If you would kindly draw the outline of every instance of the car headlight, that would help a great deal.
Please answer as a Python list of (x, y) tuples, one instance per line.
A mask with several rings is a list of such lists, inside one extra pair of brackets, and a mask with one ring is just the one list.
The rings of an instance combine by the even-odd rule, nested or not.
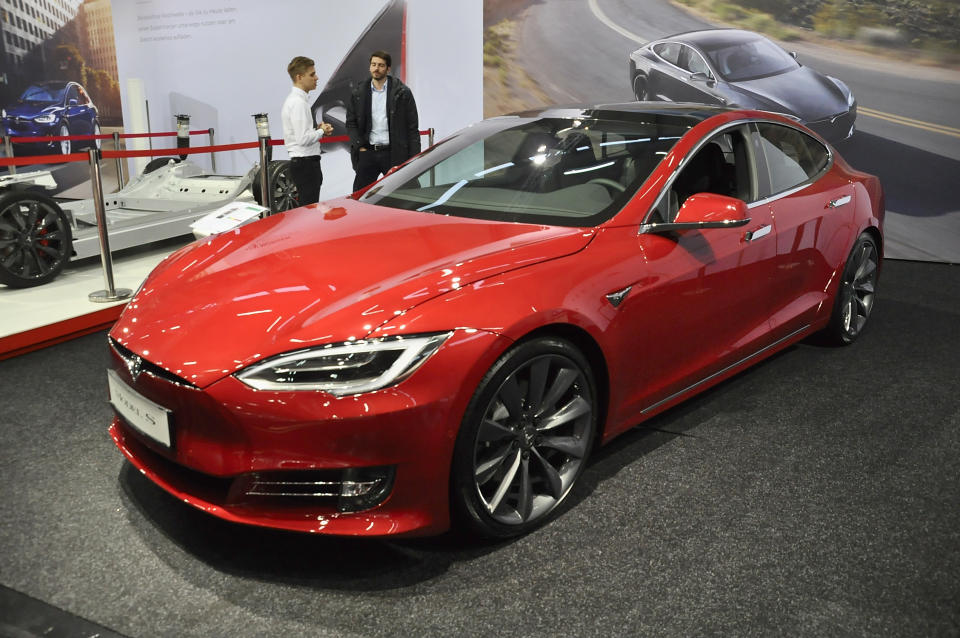
[(44, 124), (53, 123), (57, 117), (52, 114), (45, 114), (36, 117), (35, 122)]
[(257, 390), (288, 391), (324, 391), (337, 396), (342, 396), (374, 391), (397, 383), (408, 377), (442, 345), (452, 332), (369, 339), (327, 345), (284, 354), (269, 358), (237, 373), (236, 377), (245, 384)]

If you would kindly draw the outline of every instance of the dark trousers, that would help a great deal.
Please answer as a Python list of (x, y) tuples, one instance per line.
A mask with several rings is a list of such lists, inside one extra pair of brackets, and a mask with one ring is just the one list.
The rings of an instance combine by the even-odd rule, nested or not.
[(290, 171), (291, 178), (298, 190), (298, 202), (300, 206), (318, 202), (319, 194), (323, 179), (321, 167), (321, 158), (318, 154), (314, 156), (291, 158)]
[(367, 148), (367, 150), (358, 152), (358, 159), (355, 178), (353, 186), (354, 191), (359, 190), (375, 181), (383, 174), (389, 171), (392, 166), (391, 161), (391, 154), (389, 148), (383, 147), (378, 150)]

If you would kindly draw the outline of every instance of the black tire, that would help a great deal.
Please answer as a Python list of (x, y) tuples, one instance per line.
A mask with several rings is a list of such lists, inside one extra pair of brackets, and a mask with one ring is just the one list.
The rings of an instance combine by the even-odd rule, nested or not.
[(863, 233), (858, 238), (848, 256), (834, 302), (830, 321), (821, 336), (828, 342), (837, 345), (847, 345), (856, 340), (864, 330), (873, 308), (879, 271), (879, 251), (875, 240), (867, 233)]
[(597, 423), (596, 387), (590, 365), (580, 351), (568, 341), (547, 337), (524, 341), (502, 355), (483, 378), (469, 404), (456, 441), (451, 472), (451, 506), (454, 519), (469, 532), (487, 538), (508, 538), (526, 533), (543, 524), (556, 513), (585, 467), (594, 439)]
[[(99, 151), (102, 147), (102, 139), (94, 139), (88, 144), (88, 148), (94, 148)], [(93, 126), (92, 134), (95, 136), (98, 136), (102, 134), (102, 132), (99, 121), (95, 120)]]
[(44, 195), (28, 191), (14, 191), (0, 196), (0, 282), (14, 288), (24, 288), (45, 284), (57, 277), (68, 261), (72, 251), (72, 234), (67, 216), (54, 200)]
[[(272, 213), (282, 212), (299, 206), (299, 193), (290, 173), (290, 160), (276, 160), (268, 162), (267, 171), (268, 183), (273, 195)], [(262, 198), (260, 173), (258, 172), (252, 184), (252, 190), (255, 201), (260, 205), (264, 206)]]
[(142, 174), (148, 174), (160, 168), (165, 166), (170, 162), (179, 163), (181, 160), (175, 157), (158, 157), (150, 160), (145, 167)]
[(649, 100), (647, 90), (647, 81), (646, 76), (641, 73), (639, 73), (634, 76), (633, 83), (633, 91), (637, 101), (644, 101)]

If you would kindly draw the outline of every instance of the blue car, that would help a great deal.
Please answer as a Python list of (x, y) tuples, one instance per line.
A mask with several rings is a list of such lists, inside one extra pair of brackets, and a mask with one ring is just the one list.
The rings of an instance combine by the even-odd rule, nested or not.
[[(2, 134), (14, 137), (34, 137), (84, 135), (97, 135), (101, 134), (97, 108), (81, 85), (71, 81), (51, 81), (34, 84), (28, 87), (13, 105), (8, 106), (2, 110)], [(55, 142), (15, 145), (14, 154), (24, 154), (29, 152), (69, 154), (75, 146), (100, 146), (99, 140), (72, 145), (69, 140)]]

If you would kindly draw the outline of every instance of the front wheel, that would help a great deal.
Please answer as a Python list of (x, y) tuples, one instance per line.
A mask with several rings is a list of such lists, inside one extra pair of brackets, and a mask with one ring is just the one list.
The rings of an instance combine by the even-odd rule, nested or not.
[(847, 259), (830, 320), (822, 335), (829, 341), (838, 345), (845, 345), (853, 342), (860, 336), (871, 314), (874, 302), (879, 270), (879, 251), (875, 241), (868, 233), (863, 233), (857, 239)]
[(44, 284), (54, 279), (63, 269), (70, 256), (72, 248), (72, 238), (70, 225), (66, 215), (55, 201), (48, 197), (28, 191), (13, 191), (0, 197), (0, 282), (10, 287), (23, 288)]
[(588, 362), (579, 350), (569, 342), (555, 338), (538, 338), (518, 345), (504, 354), (484, 377), (470, 402), (456, 442), (451, 475), (451, 493), (453, 513), (470, 531), (487, 538), (508, 538), (525, 533), (541, 525), (558, 509), (583, 471), (594, 440), (598, 416), (594, 377)]
[[(66, 155), (71, 153), (71, 140), (65, 139), (60, 141), (60, 153)], [(70, 136), (70, 132), (68, 127), (65, 123), (60, 126), (57, 136), (66, 137)]]

